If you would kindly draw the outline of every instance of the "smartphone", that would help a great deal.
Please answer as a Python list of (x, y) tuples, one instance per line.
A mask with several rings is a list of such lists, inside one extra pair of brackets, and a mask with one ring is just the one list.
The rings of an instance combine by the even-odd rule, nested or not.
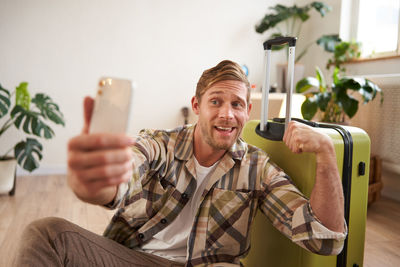
[(121, 79), (106, 77), (99, 79), (99, 82), (90, 124), (89, 131), (91, 133), (127, 133), (128, 129), (132, 110), (133, 94), (134, 89), (130, 80)]

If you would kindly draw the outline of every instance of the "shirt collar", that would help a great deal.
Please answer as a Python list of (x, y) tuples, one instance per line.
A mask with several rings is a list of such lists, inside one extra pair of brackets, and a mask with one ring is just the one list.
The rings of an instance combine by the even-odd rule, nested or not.
[[(175, 152), (175, 157), (181, 160), (188, 160), (192, 157), (193, 153), (193, 141), (194, 131), (196, 124), (192, 125), (184, 126), (182, 130), (179, 133), (176, 140), (175, 149), (174, 154)], [(247, 150), (247, 145), (240, 137), (231, 147), (228, 152), (233, 159), (241, 160), (245, 154)]]

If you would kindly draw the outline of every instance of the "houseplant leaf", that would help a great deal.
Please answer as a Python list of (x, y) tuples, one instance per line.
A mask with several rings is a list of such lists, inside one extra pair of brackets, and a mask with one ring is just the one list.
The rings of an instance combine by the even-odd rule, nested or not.
[(310, 8), (309, 7), (309, 6), (302, 7), (298, 7), (295, 5), (292, 12), (293, 14), (293, 16), (300, 18), (300, 20), (304, 22), (304, 21), (308, 20), (310, 16), (308, 14)]
[(60, 110), (57, 104), (54, 103), (50, 97), (44, 94), (40, 93), (36, 94), (32, 101), (38, 108), (40, 111), (42, 116), (46, 119), (48, 119), (52, 121), (57, 124), (65, 125), (63, 115)]
[(23, 129), (25, 133), (29, 134), (33, 134), (37, 136), (42, 137), (49, 139), (53, 137), (54, 133), (52, 129), (40, 119), (39, 115), (40, 113), (35, 112), (24, 109), (22, 106), (17, 105), (13, 108), (11, 112), (11, 116), (14, 120), (14, 125), (19, 129), (23, 121)]
[(330, 6), (329, 6), (322, 2), (315, 2), (317, 1), (313, 2), (309, 5), (312, 7), (318, 12), (319, 12), (322, 17), (324, 17), (328, 11), (329, 12), (331, 10)]
[(341, 67), (341, 66), (344, 62), (352, 60), (360, 57), (360, 50), (361, 44), (357, 42), (351, 41), (353, 42), (347, 42), (341, 41), (335, 45), (335, 48), (333, 54), (333, 58), (329, 60), (328, 64), (327, 65), (327, 69), (329, 69), (331, 65), (335, 65), (333, 66), (338, 67), (344, 72), (346, 68)]
[(28, 83), (24, 82), (21, 82), (19, 86), (16, 89), (16, 105), (22, 106), (24, 109), (28, 110), (30, 109), (30, 105), (31, 99), (28, 89), (27, 90)]
[(284, 13), (280, 14), (269, 14), (265, 15), (263, 19), (261, 21), (255, 28), (256, 32), (261, 33), (262, 33), (275, 26), (282, 21), (287, 19), (289, 15), (288, 13)]
[(308, 20), (309, 16), (308, 14), (309, 10), (309, 6), (302, 7), (298, 7), (295, 5), (291, 7), (287, 7), (283, 5), (278, 4), (270, 8), (274, 12), (266, 14), (260, 22), (256, 25), (255, 29), (257, 33), (262, 33), (274, 27), (278, 24), (292, 17), (292, 18), (296, 17), (300, 19), (303, 23), (304, 21)]
[(280, 4), (278, 4), (272, 7), (269, 8), (273, 10), (277, 13), (275, 14), (281, 14), (282, 16), (289, 17), (291, 15), (290, 8)]
[(342, 91), (341, 93), (337, 95), (336, 103), (337, 102), (342, 107), (344, 112), (348, 115), (349, 118), (351, 118), (357, 113), (358, 107), (358, 101), (344, 92)]
[[(325, 51), (334, 53), (335, 45), (341, 41), (337, 34), (333, 34), (331, 35), (324, 35), (315, 41), (317, 44), (323, 47)], [(296, 58), (295, 62), (297, 62), (307, 53), (309, 48), (314, 42), (310, 43), (296, 56)]]
[(329, 102), (331, 101), (332, 97), (332, 93), (330, 92), (323, 92), (325, 93), (320, 93), (318, 97), (318, 106), (321, 110), (321, 111), (325, 112), (327, 108)]
[(357, 91), (361, 88), (363, 81), (359, 79), (352, 78), (346, 77), (343, 78), (342, 77), (336, 85), (337, 87), (341, 87), (344, 89), (351, 89), (355, 91)]
[(10, 107), (11, 102), (10, 101), (10, 93), (7, 89), (3, 88), (0, 84), (0, 118), (1, 118), (7, 114)]
[(319, 67), (316, 67), (316, 77), (319, 83), (319, 91), (323, 93), (324, 92), (326, 92), (326, 82), (323, 74)]
[(360, 89), (359, 92), (362, 96), (364, 101), (363, 104), (367, 103), (375, 98), (378, 92), (382, 93), (381, 94), (381, 104), (383, 100), (382, 91), (380, 87), (367, 79), (365, 79), (365, 81), (363, 85)]
[(30, 172), (39, 167), (39, 162), (42, 158), (42, 145), (35, 139), (31, 138), (27, 138), (26, 141), (22, 141), (17, 144), (14, 149), (15, 156), (17, 160), (19, 165), (26, 170)]
[(308, 77), (301, 79), (296, 85), (296, 92), (299, 93), (303, 93), (310, 89), (312, 87), (318, 88), (320, 87), (320, 83), (319, 83), (318, 79), (317, 79), (313, 77)]
[(331, 35), (324, 35), (317, 40), (317, 44), (323, 47), (325, 51), (333, 53), (335, 50), (335, 45), (342, 41), (340, 39), (338, 34), (333, 34)]
[(314, 96), (306, 99), (303, 103), (301, 107), (301, 112), (303, 116), (303, 118), (307, 120), (311, 120), (314, 116), (316, 114), (318, 107), (317, 98), (314, 94)]
[(334, 84), (338, 84), (339, 82), (339, 75), (340, 69), (337, 67), (335, 67), (333, 73), (333, 82)]
[(362, 95), (363, 99), (363, 103), (365, 104), (372, 100), (373, 100), (373, 95), (372, 91), (368, 91), (368, 88), (366, 87), (362, 87), (361, 89), (360, 87), (359, 93)]

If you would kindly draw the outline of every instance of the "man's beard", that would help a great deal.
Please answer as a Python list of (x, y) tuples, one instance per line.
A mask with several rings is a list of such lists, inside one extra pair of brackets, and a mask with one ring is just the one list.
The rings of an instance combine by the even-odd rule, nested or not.
[[(212, 135), (214, 128), (215, 127), (208, 124), (200, 123), (200, 125), (199, 125), (205, 142), (210, 146), (216, 150), (229, 150), (236, 141), (237, 140), (237, 136), (232, 140), (228, 140), (230, 141), (229, 143), (225, 142), (219, 142), (212, 137), (214, 135)], [(237, 131), (238, 129), (239, 128), (234, 129)]]

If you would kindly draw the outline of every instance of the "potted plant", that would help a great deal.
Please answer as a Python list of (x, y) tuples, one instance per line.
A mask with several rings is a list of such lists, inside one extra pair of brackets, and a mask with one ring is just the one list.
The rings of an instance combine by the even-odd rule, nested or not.
[[(26, 170), (30, 172), (39, 167), (39, 162), (42, 158), (43, 145), (39, 142), (40, 138), (49, 139), (53, 138), (55, 134), (51, 127), (46, 123), (51, 122), (55, 124), (65, 125), (63, 115), (58, 106), (50, 97), (42, 93), (37, 93), (32, 100), (28, 88), (28, 83), (22, 82), (15, 90), (11, 92), (0, 85), (0, 118), (4, 122), (0, 124), (0, 138), (4, 138), (6, 130), (13, 128), (23, 132), (27, 136), (26, 139), (15, 144), (11, 144), (4, 154), (0, 155), (0, 194), (9, 191), (9, 195), (13, 195), (15, 191), (15, 172), (17, 164)], [(15, 101), (11, 100), (15, 94)], [(6, 174), (6, 170), (10, 173)]]
[(336, 123), (344, 123), (347, 115), (350, 119), (357, 113), (359, 102), (353, 95), (355, 92), (361, 95), (364, 104), (374, 100), (378, 92), (381, 93), (381, 101), (383, 101), (382, 90), (375, 84), (369, 80), (364, 78), (340, 77), (339, 74), (339, 68), (335, 67), (333, 74), (333, 81), (330, 86), (327, 84), (321, 71), (317, 66), (316, 71), (316, 77), (307, 77), (299, 81), (296, 86), (296, 92), (304, 94), (306, 98), (301, 107), (302, 114), (305, 119), (312, 120), (319, 110), (320, 117), (319, 120), (323, 122)]
[[(276, 31), (267, 38), (269, 39), (281, 36), (292, 36), (299, 37), (303, 23), (307, 21), (310, 17), (310, 12), (313, 10), (317, 11), (323, 18), (332, 8), (322, 2), (318, 2), (314, 1), (309, 4), (300, 7), (296, 5), (290, 6), (286, 6), (279, 4), (269, 8), (273, 11), (266, 14), (255, 27), (256, 32), (261, 34), (268, 30), (273, 29)], [(295, 71), (294, 84), (304, 76), (304, 66), (298, 63), (301, 58), (305, 55), (310, 47), (311, 46), (316, 43), (328, 48), (333, 47), (335, 43), (339, 41), (338, 34), (332, 35), (325, 35), (306, 44), (302, 50), (297, 55), (295, 59), (296, 64), (295, 67)], [(280, 88), (284, 93), (288, 84), (284, 82), (286, 78), (285, 71), (287, 67), (287, 64), (277, 64), (277, 76), (278, 88)], [(286, 46), (275, 46), (272, 50), (280, 50)], [(300, 43), (302, 40), (300, 37), (299, 39)]]
[(304, 118), (308, 120), (313, 119), (316, 114), (320, 115), (319, 120), (324, 122), (337, 123), (345, 123), (346, 117), (351, 118), (357, 113), (358, 109), (359, 100), (353, 97), (353, 93), (358, 93), (362, 97), (364, 105), (374, 99), (379, 91), (381, 95), (381, 103), (383, 100), (383, 94), (381, 88), (369, 80), (364, 78), (345, 77), (345, 69), (342, 65), (346, 62), (353, 60), (360, 57), (360, 51), (361, 43), (353, 41), (351, 42), (341, 41), (334, 43), (334, 48), (325, 46), (332, 46), (333, 43), (323, 43), (325, 51), (331, 52), (332, 56), (328, 61), (326, 67), (329, 71), (330, 66), (335, 66), (332, 77), (333, 81), (329, 87), (321, 70), (317, 66), (316, 71), (316, 77), (307, 77), (299, 81), (296, 85), (296, 92), (304, 94), (306, 98), (301, 107), (301, 111)]

